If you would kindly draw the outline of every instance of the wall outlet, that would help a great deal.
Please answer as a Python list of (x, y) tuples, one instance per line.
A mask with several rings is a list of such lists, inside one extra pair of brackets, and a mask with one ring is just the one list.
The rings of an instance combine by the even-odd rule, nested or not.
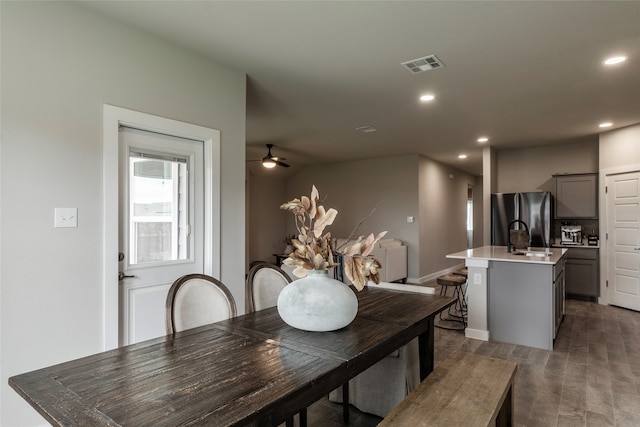
[(77, 227), (77, 208), (54, 208), (54, 228), (73, 228)]
[(473, 283), (477, 285), (481, 285), (482, 283), (482, 277), (480, 273), (474, 273), (473, 278)]
[(414, 216), (407, 216), (407, 222), (409, 223), (413, 223), (415, 220)]

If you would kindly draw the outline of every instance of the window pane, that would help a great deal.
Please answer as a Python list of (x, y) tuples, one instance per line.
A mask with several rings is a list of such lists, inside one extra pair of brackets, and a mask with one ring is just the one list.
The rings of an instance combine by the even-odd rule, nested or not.
[(188, 220), (187, 203), (188, 187), (186, 161), (179, 159), (170, 159), (146, 158), (137, 153), (130, 153), (129, 221), (130, 265), (187, 259)]
[(134, 236), (136, 240), (135, 244), (137, 248), (135, 264), (151, 262), (155, 262), (171, 260), (171, 223), (165, 222), (137, 222), (133, 224), (136, 228)]

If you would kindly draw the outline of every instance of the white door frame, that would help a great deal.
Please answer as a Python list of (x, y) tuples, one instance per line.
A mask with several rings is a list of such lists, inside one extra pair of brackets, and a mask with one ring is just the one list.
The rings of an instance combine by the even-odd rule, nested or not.
[(599, 304), (609, 305), (609, 297), (607, 284), (608, 274), (608, 244), (606, 237), (609, 232), (608, 227), (607, 207), (608, 199), (608, 195), (606, 191), (607, 180), (609, 176), (619, 174), (638, 172), (640, 171), (640, 164), (632, 164), (623, 166), (601, 169), (599, 175), (599, 215), (600, 227), (599, 234), (600, 240), (599, 244), (600, 264), (600, 297), (597, 299)]
[(103, 109), (103, 289), (103, 349), (106, 350), (118, 347), (119, 337), (118, 313), (119, 307), (118, 289), (118, 243), (119, 239), (118, 222), (119, 191), (118, 186), (119, 171), (118, 158), (119, 137), (118, 130), (121, 124), (136, 128), (204, 142), (204, 210), (204, 273), (216, 277), (220, 277), (220, 130), (213, 129), (104, 104)]

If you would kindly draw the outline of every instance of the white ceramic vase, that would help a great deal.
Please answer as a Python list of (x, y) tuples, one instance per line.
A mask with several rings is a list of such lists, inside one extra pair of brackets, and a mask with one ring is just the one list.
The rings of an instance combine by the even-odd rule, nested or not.
[(280, 316), (286, 324), (299, 329), (309, 331), (331, 331), (343, 328), (352, 322), (358, 312), (358, 300), (353, 290), (344, 283), (329, 277), (327, 270), (310, 270), (305, 278), (293, 281), (283, 289), (278, 298), (277, 307)]

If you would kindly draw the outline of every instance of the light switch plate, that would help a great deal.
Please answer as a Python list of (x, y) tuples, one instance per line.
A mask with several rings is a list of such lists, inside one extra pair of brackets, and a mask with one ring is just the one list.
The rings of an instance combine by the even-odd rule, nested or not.
[(77, 227), (77, 208), (54, 208), (54, 228), (73, 228)]

